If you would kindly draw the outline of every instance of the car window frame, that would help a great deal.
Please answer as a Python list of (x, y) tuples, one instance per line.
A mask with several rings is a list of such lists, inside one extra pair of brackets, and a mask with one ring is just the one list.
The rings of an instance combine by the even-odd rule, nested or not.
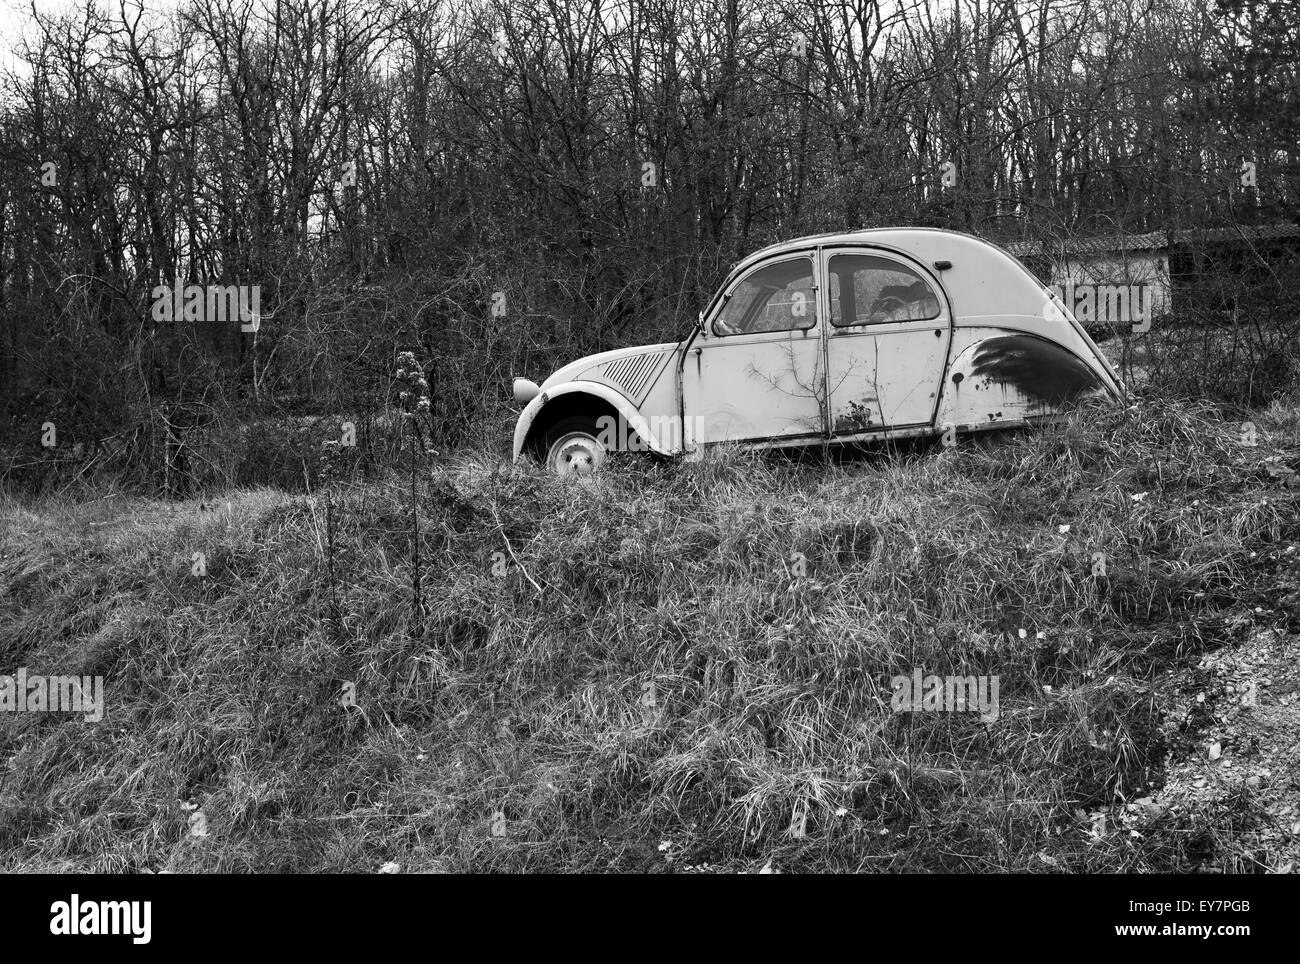
[[(937, 281), (922, 270), (894, 252), (884, 248), (828, 246), (823, 258), (826, 282), (827, 329), (829, 333), (904, 324), (929, 324), (944, 318), (946, 314), (946, 294)], [(833, 274), (831, 267), (836, 257), (867, 257), (874, 258), (900, 266), (904, 273), (910, 274), (926, 285), (937, 306), (936, 314), (923, 318), (890, 319), (878, 321), (854, 321), (850, 323), (836, 322), (834, 318)]]
[[(819, 268), (817, 250), (801, 250), (776, 254), (753, 265), (723, 289), (721, 295), (707, 317), (707, 336), (710, 340), (743, 337), (776, 337), (817, 331), (820, 323), (820, 287), (818, 274)], [(793, 326), (783, 329), (770, 329), (758, 331), (720, 332), (716, 327), (736, 290), (755, 274), (780, 263), (801, 259), (809, 261), (812, 296), (809, 300), (811, 323), (805, 326)]]

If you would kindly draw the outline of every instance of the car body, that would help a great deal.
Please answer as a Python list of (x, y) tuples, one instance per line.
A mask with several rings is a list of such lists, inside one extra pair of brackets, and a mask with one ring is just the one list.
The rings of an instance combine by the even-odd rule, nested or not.
[(766, 247), (737, 263), (684, 341), (615, 350), (582, 358), (555, 372), (540, 385), (516, 378), (515, 399), (524, 406), (514, 433), (514, 457), (536, 456), (560, 474), (593, 470), (611, 449), (630, 448), (697, 458), (712, 445), (735, 443), (750, 447), (778, 447), (950, 434), (1028, 425), (1058, 417), (1066, 405), (1090, 394), (1122, 400), (1125, 388), (1098, 348), (1069, 310), (1012, 255), (994, 243), (960, 232), (921, 228), (886, 228), (806, 237)]

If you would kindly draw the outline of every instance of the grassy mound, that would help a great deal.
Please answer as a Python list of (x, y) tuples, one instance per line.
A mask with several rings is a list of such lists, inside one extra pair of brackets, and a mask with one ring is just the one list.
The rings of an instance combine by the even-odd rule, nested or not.
[[(418, 484), (422, 610), (412, 604), (410, 492), (400, 480), (297, 497), (262, 489), (221, 494), (210, 505), (146, 503), (113, 493), (78, 500), (0, 501), (0, 671), (105, 676), (108, 714), (99, 724), (53, 714), (0, 714), (0, 868), (8, 870), (372, 871), (391, 860), (406, 870), (758, 869), (770, 860), (780, 870), (1180, 870), (1231, 867), (1233, 838), (1261, 817), (1248, 797), (1234, 804), (1214, 845), (1187, 850), (1180, 832), (1099, 830), (1096, 818), (1160, 787), (1170, 754), (1159, 680), (1263, 625), (1300, 630), (1299, 576), (1283, 548), (1300, 540), (1295, 413), (1278, 407), (1255, 420), (1259, 446), (1242, 446), (1242, 427), (1188, 406), (1150, 404), (1124, 412), (1084, 410), (1059, 429), (948, 449), (835, 464), (727, 454), (693, 466), (631, 462), (574, 485), (482, 460), (439, 467)], [(890, 679), (922, 673), (998, 676), (1001, 713), (892, 713)]]

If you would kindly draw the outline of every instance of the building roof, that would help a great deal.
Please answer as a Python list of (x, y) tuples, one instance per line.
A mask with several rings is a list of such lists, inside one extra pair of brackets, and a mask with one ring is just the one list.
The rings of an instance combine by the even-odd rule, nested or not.
[(1088, 238), (1060, 238), (1037, 241), (1021, 241), (1005, 242), (1004, 247), (1017, 257), (1039, 254), (1062, 255), (1095, 254), (1166, 249), (1172, 245), (1182, 245), (1194, 243), (1228, 243), (1237, 242), (1252, 243), (1300, 237), (1300, 225), (1288, 224), (1257, 226), (1236, 226), (1213, 229), (1185, 229), (1172, 232), (1160, 231), (1131, 235), (1120, 234)]

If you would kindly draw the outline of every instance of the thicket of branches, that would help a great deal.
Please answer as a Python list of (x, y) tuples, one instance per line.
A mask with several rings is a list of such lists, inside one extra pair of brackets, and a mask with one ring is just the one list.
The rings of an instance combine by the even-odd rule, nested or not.
[[(428, 361), (437, 445), (454, 445), (498, 431), (512, 373), (540, 374), (581, 352), (679, 337), (730, 262), (764, 243), (809, 232), (898, 223), (953, 227), (1001, 240), (1296, 220), (1300, 127), (1300, 2), (1176, 0), (899, 0), (211, 0), (185, 0), (173, 15), (113, 0), (54, 17), (34, 13), (0, 102), (0, 428), (19, 464), (42, 460), (41, 425), (57, 425), (61, 451), (78, 444), (148, 478), (202, 473), (184, 462), (188, 441), (222, 426), (226, 449), (256, 447), (256, 425), (274, 424), (282, 445), (286, 417), (334, 413), (358, 418), (366, 441), (389, 392), (395, 353), (411, 348)], [(262, 328), (154, 321), (151, 291), (175, 281), (261, 285)], [(1242, 186), (1242, 160), (1255, 164), (1256, 186)]]

